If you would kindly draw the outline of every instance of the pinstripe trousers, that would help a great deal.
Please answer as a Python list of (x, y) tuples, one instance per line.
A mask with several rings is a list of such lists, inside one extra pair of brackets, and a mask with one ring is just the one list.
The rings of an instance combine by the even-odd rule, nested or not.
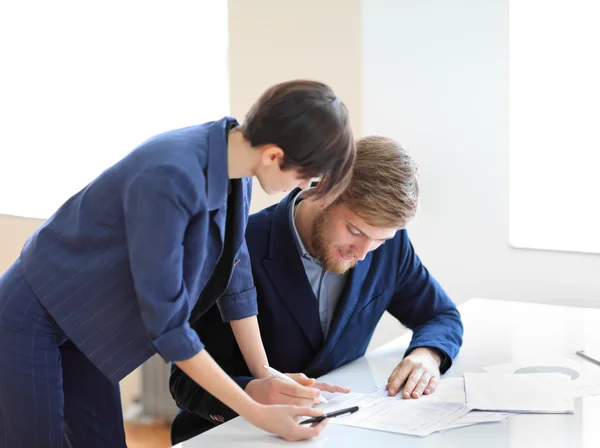
[(0, 278), (0, 448), (126, 447), (119, 389), (118, 385), (112, 384), (67, 338), (30, 289), (20, 273), (18, 260)]

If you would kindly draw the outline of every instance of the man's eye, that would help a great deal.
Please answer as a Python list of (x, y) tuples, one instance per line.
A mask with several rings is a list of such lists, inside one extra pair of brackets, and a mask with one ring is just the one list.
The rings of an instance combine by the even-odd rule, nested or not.
[(357, 231), (349, 226), (348, 225), (348, 229), (349, 233), (353, 235), (353, 236), (357, 236), (360, 235), (360, 232)]

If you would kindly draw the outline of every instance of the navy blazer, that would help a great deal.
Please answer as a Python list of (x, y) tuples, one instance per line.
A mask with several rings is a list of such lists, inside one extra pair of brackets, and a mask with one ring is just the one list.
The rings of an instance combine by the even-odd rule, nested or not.
[[(68, 337), (110, 380), (117, 382), (157, 352), (167, 361), (185, 360), (202, 350), (203, 344), (189, 322), (190, 315), (200, 316), (216, 302), (225, 321), (256, 315), (256, 296), (247, 248), (244, 239), (251, 194), (251, 179), (228, 181), (227, 134), (229, 129), (237, 124), (233, 118), (226, 117), (217, 121), (166, 132), (149, 139), (68, 200), (26, 243), (20, 256), (23, 276), (39, 299)], [(219, 282), (223, 289), (202, 295), (213, 274), (228, 276)], [(221, 257), (228, 266), (216, 273), (217, 263)], [(223, 254), (226, 238), (233, 253)], [(228, 222), (230, 233), (226, 235), (226, 217)], [(228, 196), (232, 208), (228, 211)]]
[[(303, 372), (312, 377), (318, 377), (364, 355), (376, 326), (386, 310), (414, 332), (405, 356), (417, 347), (431, 347), (441, 351), (445, 358), (441, 370), (442, 374), (449, 368), (462, 343), (463, 326), (456, 306), (421, 262), (416, 254), (405, 230), (397, 232), (394, 238), (370, 253), (352, 269), (336, 308), (327, 340), (323, 338), (317, 301), (306, 276), (290, 223), (288, 207), (300, 191), (296, 189), (280, 202), (250, 217), (246, 235), (258, 297), (259, 321), (263, 341), (270, 364), (281, 372)], [(231, 330), (219, 322), (215, 313), (207, 313), (193, 327), (203, 338), (209, 353), (244, 387), (251, 379), (233, 337)], [(224, 421), (236, 415), (199, 387), (176, 366), (172, 366), (170, 384), (171, 392), (180, 408), (203, 417), (213, 424), (221, 420), (212, 417), (223, 416)], [(178, 418), (187, 418), (183, 412)]]

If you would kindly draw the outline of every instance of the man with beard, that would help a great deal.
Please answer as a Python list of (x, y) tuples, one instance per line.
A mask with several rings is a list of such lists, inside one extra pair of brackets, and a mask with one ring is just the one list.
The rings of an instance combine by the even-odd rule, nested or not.
[[(246, 235), (258, 297), (258, 319), (264, 344), (270, 365), (281, 372), (304, 372), (290, 375), (300, 384), (291, 384), (277, 378), (255, 379), (250, 376), (230, 328), (222, 322), (217, 311), (211, 310), (196, 322), (195, 329), (215, 359), (249, 395), (259, 402), (304, 405), (313, 404), (314, 388), (332, 392), (348, 392), (346, 388), (317, 382), (311, 378), (323, 375), (363, 355), (381, 317), (386, 310), (413, 332), (410, 346), (389, 377), (387, 387), (389, 395), (408, 399), (434, 393), (441, 374), (449, 368), (462, 343), (463, 328), (458, 310), (443, 289), (423, 265), (415, 252), (405, 229), (417, 213), (419, 190), (416, 165), (408, 152), (396, 141), (385, 137), (372, 136), (359, 139), (353, 176), (349, 187), (333, 204), (327, 204), (304, 197), (298, 188), (280, 202), (250, 217)], [(178, 443), (237, 415), (199, 386), (174, 365), (169, 383), (171, 392), (181, 410), (173, 424), (172, 443)]]

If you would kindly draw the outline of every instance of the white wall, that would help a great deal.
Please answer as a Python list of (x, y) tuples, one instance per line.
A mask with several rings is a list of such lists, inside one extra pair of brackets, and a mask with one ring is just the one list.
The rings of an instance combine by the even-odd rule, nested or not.
[(422, 197), (420, 214), (409, 230), (417, 250), (426, 264), (458, 303), (475, 296), (505, 299), (600, 307), (600, 257), (595, 255), (514, 249), (508, 244), (508, 0), (363, 0), (363, 130), (365, 134), (380, 133), (395, 137), (411, 149), (421, 168)]
[[(360, 12), (361, 0), (304, 0), (296, 3), (278, 0), (229, 0), (229, 65), (231, 114), (241, 121), (252, 104), (266, 88), (273, 84), (290, 79), (303, 78), (316, 79), (330, 84), (349, 109), (353, 130), (358, 135), (361, 130), (361, 93)], [(266, 195), (255, 180), (250, 211), (253, 213), (281, 200), (286, 194)]]

